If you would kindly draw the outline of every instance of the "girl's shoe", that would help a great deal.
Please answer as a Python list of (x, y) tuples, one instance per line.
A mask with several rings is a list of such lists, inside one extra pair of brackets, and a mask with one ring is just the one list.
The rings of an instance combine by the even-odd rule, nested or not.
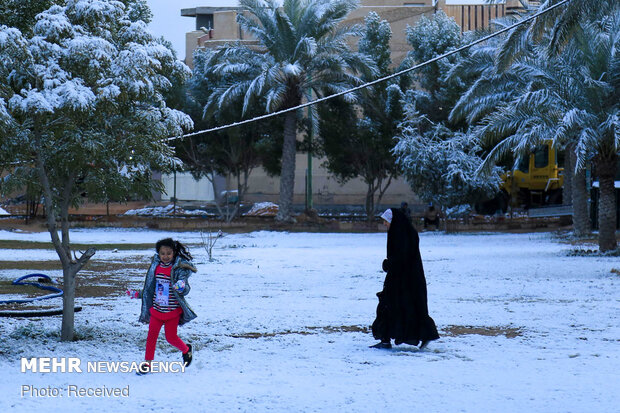
[(151, 372), (151, 368), (150, 363), (146, 362), (144, 362), (140, 364), (139, 367), (138, 372), (137, 370), (136, 375), (141, 376), (148, 374)]
[(383, 342), (383, 341), (371, 346), (369, 346), (370, 348), (383, 349), (391, 349), (392, 347), (390, 342)]
[(192, 345), (190, 344), (188, 344), (188, 350), (186, 353), (182, 354), (183, 360), (185, 364), (185, 367), (187, 367), (191, 364), (193, 356), (192, 351)]

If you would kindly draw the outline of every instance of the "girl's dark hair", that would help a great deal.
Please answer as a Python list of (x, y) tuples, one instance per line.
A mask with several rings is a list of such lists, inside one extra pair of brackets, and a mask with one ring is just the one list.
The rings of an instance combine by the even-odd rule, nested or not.
[(192, 256), (189, 251), (187, 247), (178, 241), (174, 240), (171, 238), (165, 238), (157, 241), (155, 248), (159, 254), (159, 250), (162, 246), (166, 246), (172, 249), (174, 253), (174, 257), (180, 256), (182, 258), (186, 260), (192, 260)]

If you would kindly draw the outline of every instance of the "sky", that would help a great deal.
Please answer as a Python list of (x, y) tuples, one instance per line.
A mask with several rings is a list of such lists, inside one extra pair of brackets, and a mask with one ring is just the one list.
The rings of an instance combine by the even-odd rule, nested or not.
[(185, 33), (195, 29), (195, 18), (181, 17), (181, 9), (197, 7), (206, 7), (237, 6), (238, 0), (148, 0), (148, 4), (153, 14), (153, 19), (149, 26), (150, 31), (158, 36), (163, 36), (172, 43), (174, 48), (177, 53), (177, 57), (182, 61), (185, 57)]

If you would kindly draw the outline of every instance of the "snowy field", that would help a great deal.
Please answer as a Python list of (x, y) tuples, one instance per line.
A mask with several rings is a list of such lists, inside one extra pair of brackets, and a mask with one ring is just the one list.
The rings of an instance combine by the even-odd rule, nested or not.
[[(76, 314), (76, 331), (82, 340), (71, 343), (59, 343), (60, 317), (29, 319), (0, 318), (0, 389), (0, 411), (25, 412), (171, 411), (180, 407), (186, 412), (270, 411), (303, 412), (617, 412), (620, 408), (620, 275), (611, 271), (620, 269), (618, 257), (576, 257), (566, 254), (572, 247), (550, 234), (421, 234), (421, 249), (428, 285), (430, 311), (442, 337), (423, 351), (405, 344), (386, 351), (367, 348), (376, 342), (367, 330), (374, 318), (377, 301), (375, 293), (382, 288), (386, 234), (332, 234), (259, 232), (226, 236), (216, 244), (213, 263), (208, 261), (199, 233), (101, 229), (72, 231), (72, 242), (110, 244), (111, 248), (99, 251), (81, 276), (76, 303), (85, 309)], [(125, 296), (125, 287), (140, 288), (152, 249), (111, 249), (122, 244), (150, 244), (169, 234), (190, 245), (199, 271), (190, 280), (192, 288), (188, 301), (200, 318), (178, 329), (180, 337), (194, 345), (194, 362), (185, 373), (162, 373), (139, 377), (132, 373), (21, 373), (20, 357), (78, 357), (84, 365), (90, 361), (138, 361), (143, 358), (147, 327), (137, 322), (140, 303)], [(67, 387), (128, 389), (129, 397), (68, 397)], [(55, 260), (52, 250), (2, 250), (1, 261)], [(179, 362), (181, 354), (166, 343), (162, 330), (155, 359)], [(0, 240), (49, 241), (48, 235), (0, 231)], [(36, 397), (22, 392), (25, 385), (38, 389), (60, 389), (60, 397)], [(35, 271), (8, 269), (0, 269), (0, 282)], [(87, 283), (100, 284), (103, 298), (87, 292)], [(45, 272), (60, 278), (60, 270)]]

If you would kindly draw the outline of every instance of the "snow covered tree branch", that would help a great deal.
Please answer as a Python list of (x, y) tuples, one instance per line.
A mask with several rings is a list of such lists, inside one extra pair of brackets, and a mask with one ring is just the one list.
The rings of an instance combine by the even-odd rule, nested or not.
[(168, 171), (173, 162), (173, 149), (162, 142), (164, 138), (182, 133), (194, 127), (191, 119), (183, 113), (166, 106), (164, 96), (173, 85), (173, 79), (186, 79), (190, 70), (175, 59), (173, 52), (146, 30), (146, 24), (136, 16), (147, 16), (144, 2), (137, 1), (85, 0), (68, 0), (64, 6), (54, 5), (37, 15), (31, 34), (6, 26), (0, 26), (0, 126), (3, 137), (0, 165), (10, 172), (0, 188), (4, 192), (18, 184), (30, 183), (43, 189), (48, 229), (62, 264), (65, 289), (61, 340), (72, 340), (75, 276), (95, 252), (89, 250), (79, 258), (73, 259), (69, 233), (68, 212), (70, 207), (78, 207), (84, 200), (84, 193), (92, 201), (125, 200), (135, 193), (147, 198), (157, 184), (150, 179), (150, 170)]

